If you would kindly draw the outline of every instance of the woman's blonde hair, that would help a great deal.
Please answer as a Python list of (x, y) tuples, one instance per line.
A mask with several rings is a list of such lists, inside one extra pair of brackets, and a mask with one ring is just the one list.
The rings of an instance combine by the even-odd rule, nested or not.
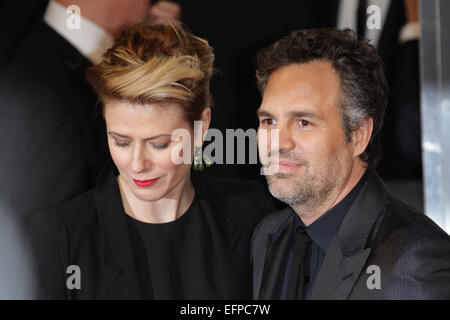
[(199, 119), (204, 109), (213, 105), (209, 89), (213, 68), (214, 55), (213, 50), (206, 40), (196, 37), (179, 24), (152, 25), (147, 23), (142, 23), (136, 25), (125, 27), (116, 39), (114, 46), (104, 54), (102, 62), (89, 68), (86, 73), (86, 77), (103, 102), (109, 99), (131, 102), (137, 104), (146, 104), (170, 102), (178, 104), (182, 109), (187, 121), (192, 122)]

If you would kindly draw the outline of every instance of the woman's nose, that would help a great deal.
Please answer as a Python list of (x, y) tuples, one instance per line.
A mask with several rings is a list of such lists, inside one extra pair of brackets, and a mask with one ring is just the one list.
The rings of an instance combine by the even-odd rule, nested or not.
[(149, 159), (147, 159), (145, 153), (145, 149), (141, 146), (137, 146), (134, 151), (132, 162), (132, 169), (134, 173), (139, 173), (146, 170), (151, 165)]

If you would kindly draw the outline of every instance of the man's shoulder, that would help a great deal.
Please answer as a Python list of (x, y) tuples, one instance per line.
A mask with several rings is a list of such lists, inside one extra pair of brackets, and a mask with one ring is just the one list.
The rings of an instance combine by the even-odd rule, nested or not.
[[(33, 93), (36, 94), (43, 90), (46, 92), (52, 90), (57, 91), (58, 87), (65, 85), (68, 80), (72, 81), (77, 78), (73, 74), (69, 61), (84, 61), (82, 55), (43, 21), (38, 20), (30, 31), (19, 44), (10, 59), (4, 71), (5, 73), (3, 78), (7, 80), (6, 85), (12, 82), (20, 87), (25, 87)], [(28, 84), (33, 85), (28, 88)]]
[(409, 205), (391, 194), (388, 194), (388, 204), (386, 216), (386, 222), (389, 223), (393, 231), (405, 236), (411, 240), (415, 239), (419, 240), (420, 239), (441, 239), (449, 242), (450, 246), (450, 238), (448, 234), (429, 217), (424, 213)]
[[(363, 189), (366, 194), (358, 199), (362, 199), (364, 205), (357, 208), (366, 208), (370, 209), (376, 206), (377, 216), (376, 222), (372, 230), (372, 237), (376, 237), (379, 241), (384, 238), (394, 239), (396, 236), (400, 241), (396, 244), (404, 246), (414, 243), (419, 239), (426, 238), (430, 239), (434, 238), (449, 239), (447, 233), (440, 228), (435, 222), (423, 213), (398, 198), (388, 190), (381, 179), (377, 174), (372, 172), (367, 183), (367, 187)], [(359, 212), (355, 217), (358, 220)]]

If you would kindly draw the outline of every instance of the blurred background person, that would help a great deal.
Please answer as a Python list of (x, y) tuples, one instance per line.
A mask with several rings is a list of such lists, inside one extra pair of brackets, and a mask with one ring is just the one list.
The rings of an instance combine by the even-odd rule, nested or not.
[[(46, 3), (42, 1), (33, 4), (17, 2), (15, 6), (9, 1), (2, 2), (0, 6), (11, 11), (2, 12), (2, 16), (12, 15), (1, 23), (10, 22), (2, 30), (13, 30), (10, 37), (6, 36), (7, 47), (2, 47), (2, 71), (0, 79), (0, 136), (9, 138), (1, 139), (0, 146), (3, 151), (0, 160), (0, 172), (3, 178), (0, 184), (1, 218), (16, 226), (14, 233), (2, 233), (0, 241), (5, 261), (9, 251), (7, 244), (22, 243), (23, 231), (32, 213), (45, 207), (71, 198), (93, 187), (99, 170), (108, 157), (104, 120), (96, 116), (97, 99), (85, 78), (85, 68), (100, 61), (103, 53), (113, 45), (113, 37), (126, 24), (132, 24), (152, 18), (162, 22), (179, 16), (179, 5), (165, 6), (165, 10), (155, 10), (148, 0), (53, 0)], [(0, 284), (0, 288), (11, 298), (15, 297), (14, 290), (19, 280), (5, 270), (0, 273), (8, 274)], [(79, 9), (67, 8), (75, 4)], [(79, 28), (75, 25), (79, 18)], [(160, 12), (165, 16), (159, 17)]]
[(378, 170), (390, 190), (405, 201), (422, 211), (423, 205), (421, 132), (420, 119), (419, 51), (419, 44), (420, 30), (418, 8), (418, 0), (340, 0), (335, 2), (332, 8), (333, 16), (327, 26), (335, 26), (341, 29), (349, 28), (355, 31), (361, 39), (367, 40), (376, 47), (386, 66), (386, 74), (389, 86), (389, 100), (384, 121), (382, 140), (383, 154)]

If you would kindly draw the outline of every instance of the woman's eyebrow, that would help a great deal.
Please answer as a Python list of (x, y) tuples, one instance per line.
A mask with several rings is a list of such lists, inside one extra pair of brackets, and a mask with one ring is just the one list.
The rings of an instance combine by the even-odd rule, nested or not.
[[(152, 140), (163, 137), (171, 137), (171, 135), (169, 134), (161, 134), (147, 138), (143, 139), (146, 140)], [(123, 138), (129, 139), (133, 139), (131, 137), (114, 132), (110, 131), (108, 134), (116, 136)]]

